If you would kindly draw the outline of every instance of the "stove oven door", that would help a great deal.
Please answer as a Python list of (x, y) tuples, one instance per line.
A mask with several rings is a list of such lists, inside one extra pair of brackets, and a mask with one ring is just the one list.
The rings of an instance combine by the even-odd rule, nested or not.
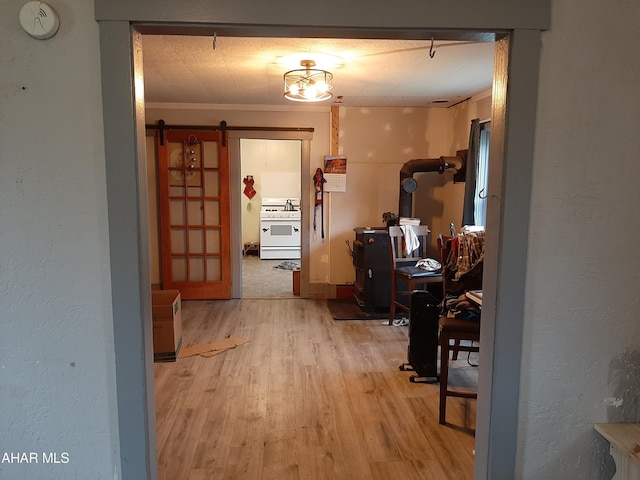
[(301, 223), (299, 219), (281, 218), (269, 218), (261, 220), (260, 233), (260, 258), (265, 259), (297, 259), (301, 258), (300, 254), (301, 236)]

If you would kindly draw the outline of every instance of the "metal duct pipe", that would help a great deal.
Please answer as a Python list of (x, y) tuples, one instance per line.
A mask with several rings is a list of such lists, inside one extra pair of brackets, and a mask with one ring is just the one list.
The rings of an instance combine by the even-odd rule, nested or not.
[(417, 183), (413, 177), (414, 173), (421, 172), (437, 172), (441, 174), (448, 170), (452, 170), (454, 174), (463, 167), (463, 158), (459, 156), (451, 157), (442, 156), (438, 158), (428, 159), (413, 159), (408, 161), (401, 167), (400, 174), (399, 217), (411, 217), (412, 213), (412, 193), (417, 189)]

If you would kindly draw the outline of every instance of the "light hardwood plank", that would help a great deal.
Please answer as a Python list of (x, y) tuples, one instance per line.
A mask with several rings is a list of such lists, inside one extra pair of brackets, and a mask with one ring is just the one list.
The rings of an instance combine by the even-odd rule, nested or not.
[[(160, 479), (174, 480), (229, 479), (288, 479), (373, 480), (391, 478), (445, 480), (472, 478), (475, 416), (475, 400), (449, 398), (446, 427), (438, 424), (438, 383), (414, 384), (409, 381), (410, 373), (398, 370), (407, 356), (407, 327), (390, 327), (379, 321), (333, 321), (323, 300), (296, 299), (253, 299), (183, 303), (183, 332), (187, 343), (208, 342), (235, 335), (250, 339), (249, 343), (210, 358), (193, 357), (155, 365), (157, 429)], [(452, 377), (462, 385), (475, 386), (477, 372), (466, 364), (466, 358), (452, 363)]]
[(208, 413), (208, 409), (185, 409), (183, 408), (178, 411), (169, 436), (162, 449), (159, 453), (159, 461), (158, 466), (160, 474), (159, 478), (169, 480), (180, 478), (188, 478), (187, 473), (190, 467), (193, 456), (202, 431), (205, 419)]

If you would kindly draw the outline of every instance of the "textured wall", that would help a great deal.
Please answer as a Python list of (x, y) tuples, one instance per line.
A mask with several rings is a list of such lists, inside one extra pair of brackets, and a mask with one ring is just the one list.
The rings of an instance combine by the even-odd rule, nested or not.
[(427, 109), (382, 107), (364, 108), (340, 108), (340, 141), (339, 154), (347, 156), (347, 183), (346, 192), (334, 192), (329, 194), (328, 210), (331, 236), (331, 283), (353, 282), (355, 273), (345, 240), (354, 241), (353, 227), (384, 226), (382, 215), (386, 212), (398, 213), (399, 173), (402, 164), (413, 158), (424, 158), (427, 146), (425, 139)]
[(640, 225), (637, 211), (640, 201), (638, 160), (640, 148), (639, 90), (640, 76), (640, 32), (637, 27), (640, 5), (636, 0), (609, 2), (590, 0), (583, 2), (553, 2), (552, 29), (543, 34), (537, 137), (535, 149), (525, 334), (522, 368), (519, 445), (520, 479), (590, 479), (611, 478), (612, 464), (606, 445), (592, 429), (593, 422), (640, 422), (640, 324), (638, 320), (640, 268), (636, 247), (640, 241)]
[[(637, 320), (639, 265), (633, 248), (640, 238), (637, 216), (638, 195), (639, 65), (638, 3), (634, 0), (612, 2), (555, 0), (551, 30), (544, 34), (534, 177), (520, 417), (518, 478), (610, 478), (612, 470), (606, 448), (591, 428), (592, 422), (639, 421), (636, 407), (639, 333)], [(0, 0), (0, 172), (0, 400), (0, 451), (70, 452), (70, 463), (55, 465), (0, 465), (1, 478), (112, 478), (118, 464), (117, 429), (114, 412), (113, 351), (112, 345), (97, 33), (90, 2), (71, 0), (55, 5), (62, 17), (61, 31), (51, 40), (39, 42), (26, 37), (15, 20), (24, 1)]]
[[(275, 111), (265, 110), (256, 111), (250, 110), (218, 110), (201, 106), (187, 105), (166, 105), (153, 103), (147, 106), (146, 113), (146, 124), (154, 124), (160, 119), (164, 119), (167, 124), (184, 125), (218, 125), (223, 119), (231, 126), (274, 127), (297, 127), (314, 129), (310, 152), (311, 172), (315, 173), (315, 168), (323, 166), (324, 155), (328, 154), (330, 142), (330, 113), (328, 107), (313, 107), (302, 110)], [(328, 263), (321, 263), (320, 259), (328, 253), (328, 243), (324, 243), (319, 235), (312, 234), (310, 238), (311, 261), (310, 266), (310, 282), (315, 283), (328, 281), (329, 275)], [(313, 183), (310, 177), (308, 184), (302, 186), (303, 195), (308, 195), (309, 208), (303, 215), (313, 216)], [(254, 207), (259, 207), (254, 201)]]
[[(120, 472), (115, 406), (114, 355), (111, 312), (107, 222), (97, 25), (93, 19), (93, 3), (77, 0), (52, 5), (61, 18), (59, 33), (49, 40), (33, 40), (19, 27), (18, 14), (25, 1), (0, 0), (0, 199), (0, 433), (0, 455), (10, 454), (0, 465), (0, 479), (110, 479)], [(11, 455), (20, 455), (20, 460), (13, 461)]]
[[(262, 198), (300, 198), (301, 141), (291, 140), (278, 140), (246, 139), (241, 141), (241, 159), (242, 167), (240, 176), (243, 180), (246, 175), (253, 175), (256, 194), (251, 201), (246, 195), (241, 195), (242, 211), (242, 242), (260, 242), (260, 212)], [(244, 189), (244, 184), (240, 183), (235, 187), (240, 191)], [(250, 202), (252, 207), (249, 211), (247, 207)]]

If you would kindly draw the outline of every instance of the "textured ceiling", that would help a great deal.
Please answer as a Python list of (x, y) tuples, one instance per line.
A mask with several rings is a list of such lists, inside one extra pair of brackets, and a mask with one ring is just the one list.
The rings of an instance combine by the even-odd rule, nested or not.
[[(414, 107), (419, 106), (449, 106), (490, 88), (493, 74), (493, 42), (469, 42), (435, 41), (432, 49), (430, 40), (396, 40), (227, 37), (149, 35), (143, 35), (143, 50), (145, 86), (145, 101), (150, 102), (195, 103), (239, 105), (293, 105), (283, 98), (283, 75), (286, 71), (297, 68), (301, 59), (316, 59), (317, 68), (325, 68), (334, 74), (334, 98), (314, 105), (377, 106)], [(330, 64), (318, 55), (329, 55)]]

